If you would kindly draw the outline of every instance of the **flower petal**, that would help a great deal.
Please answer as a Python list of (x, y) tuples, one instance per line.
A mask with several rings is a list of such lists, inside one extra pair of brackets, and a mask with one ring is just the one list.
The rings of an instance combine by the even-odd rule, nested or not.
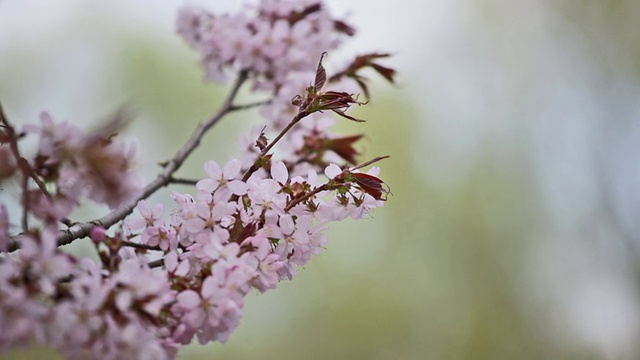
[(236, 159), (233, 159), (226, 163), (226, 164), (223, 171), (224, 178), (228, 180), (233, 179), (238, 175), (240, 171), (242, 166), (240, 161)]
[(247, 184), (239, 180), (235, 180), (228, 182), (227, 185), (229, 189), (233, 194), (238, 195), (243, 195), (247, 193)]
[(204, 169), (205, 171), (209, 176), (209, 177), (215, 180), (216, 180), (220, 179), (222, 174), (222, 170), (218, 164), (214, 161), (210, 160), (211, 161), (207, 161), (204, 165)]
[(283, 184), (287, 182), (289, 174), (286, 165), (282, 162), (280, 161), (275, 164), (271, 169), (271, 177), (277, 181)]
[(185, 309), (193, 309), (201, 304), (201, 300), (200, 295), (196, 292), (192, 290), (186, 290), (179, 293), (177, 297), (177, 301), (180, 306)]
[(324, 172), (326, 176), (330, 179), (332, 179), (334, 178), (341, 173), (342, 173), (342, 171), (338, 165), (331, 163), (333, 164), (331, 164), (325, 168)]

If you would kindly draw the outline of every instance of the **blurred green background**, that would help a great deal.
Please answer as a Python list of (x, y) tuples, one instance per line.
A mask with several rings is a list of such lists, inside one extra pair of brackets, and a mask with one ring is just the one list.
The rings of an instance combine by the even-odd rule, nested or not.
[[(334, 2), (327, 4), (357, 27), (360, 33), (327, 62), (329, 72), (354, 53), (389, 51), (396, 55), (385, 63), (399, 70), (398, 85), (391, 87), (376, 79), (371, 103), (355, 114), (368, 120), (366, 124), (339, 123), (342, 132), (368, 134), (362, 149), (366, 159), (387, 154), (392, 157), (380, 165), (394, 196), (367, 221), (346, 221), (332, 226), (327, 250), (308, 264), (292, 282), (282, 282), (274, 292), (248, 295), (242, 323), (227, 344), (191, 345), (178, 354), (185, 359), (640, 359), (640, 119), (640, 2), (632, 0), (588, 1), (407, 0)], [(213, 112), (225, 93), (225, 87), (203, 83), (197, 57), (174, 33), (175, 10), (183, 1), (87, 2), (76, 0), (35, 1), (0, 0), (0, 100), (13, 123), (37, 122), (39, 111), (50, 110), (54, 119), (78, 122), (89, 128), (125, 104), (135, 111), (136, 119), (124, 137), (137, 139), (140, 169), (148, 180), (157, 172), (157, 162), (171, 157), (198, 122)], [(225, 161), (236, 153), (236, 138), (261, 121), (256, 111), (231, 116), (213, 130), (179, 174), (184, 177), (202, 177), (205, 160)], [(32, 349), (0, 355), (14, 360), (52, 356), (47, 349)], [(213, 10), (238, 9), (232, 2), (198, 1)], [(105, 210), (91, 207), (77, 218), (97, 216)], [(151, 199), (166, 202), (167, 189)], [(256, 99), (244, 92), (243, 100)]]

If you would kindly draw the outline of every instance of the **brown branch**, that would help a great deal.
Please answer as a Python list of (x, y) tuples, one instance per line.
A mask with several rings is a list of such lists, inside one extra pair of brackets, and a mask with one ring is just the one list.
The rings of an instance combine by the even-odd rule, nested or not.
[[(71, 243), (77, 239), (83, 238), (89, 235), (91, 230), (95, 226), (100, 226), (107, 229), (120, 221), (133, 212), (139, 201), (147, 198), (161, 188), (169, 184), (173, 174), (178, 170), (189, 155), (197, 148), (206, 132), (226, 115), (234, 110), (233, 102), (236, 97), (241, 86), (246, 80), (248, 75), (248, 71), (242, 70), (239, 74), (228, 96), (218, 111), (210, 118), (204, 122), (200, 123), (189, 139), (177, 152), (173, 158), (164, 163), (164, 169), (157, 177), (145, 187), (139, 196), (125, 205), (98, 219), (74, 225), (68, 229), (60, 231), (58, 237), (58, 246), (66, 245)], [(17, 243), (14, 236), (8, 247), (10, 252), (17, 250)]]
[(237, 110), (243, 110), (252, 108), (271, 104), (271, 100), (267, 100), (263, 101), (246, 104), (238, 105), (233, 105), (230, 109), (234, 111)]
[(315, 188), (315, 189), (304, 196), (300, 198), (294, 200), (285, 207), (284, 211), (287, 212), (293, 208), (293, 207), (302, 202), (305, 201), (319, 193), (323, 191), (329, 190), (328, 185), (329, 184), (323, 184), (322, 186)]
[[(294, 200), (285, 207), (284, 211), (287, 212), (295, 206), (300, 203), (314, 196), (320, 192), (324, 191), (329, 190), (329, 183), (326, 183), (316, 188), (304, 196)], [(367, 166), (382, 160), (391, 157), (387, 155), (385, 156), (377, 157), (364, 163), (352, 168), (350, 171), (356, 170)]]
[(199, 180), (189, 179), (179, 178), (171, 177), (169, 181), (169, 182), (173, 184), (188, 185), (195, 186)]
[(148, 263), (149, 268), (154, 268), (159, 267), (164, 265), (164, 259), (162, 258), (155, 260)]
[(145, 244), (139, 243), (123, 240), (122, 242), (121, 240), (121, 245), (138, 249), (150, 250), (155, 251), (164, 251), (158, 246), (153, 246)]
[(4, 113), (1, 103), (0, 106), (0, 122), (8, 133), (10, 140), (10, 147), (18, 165), (26, 176), (32, 178), (36, 184), (48, 199), (53, 198), (46, 188), (46, 186), (43, 181), (39, 178), (31, 166), (26, 159), (21, 156), (17, 142), (17, 139), (23, 135), (16, 134), (15, 129), (10, 125), (6, 116)]
[(30, 166), (27, 160), (22, 157), (20, 153), (16, 138), (15, 130), (9, 123), (0, 104), (0, 124), (2, 124), (8, 134), (9, 142), (9, 146), (14, 157), (18, 167), (21, 171), (23, 176), (21, 183), (23, 208), (21, 222), (23, 232), (28, 232), (28, 208), (29, 204), (28, 199), (28, 180), (30, 176)]
[(367, 166), (382, 160), (386, 159), (390, 157), (390, 155), (384, 155), (386, 156), (377, 157), (373, 159), (359, 165), (351, 169), (351, 171), (359, 169)]

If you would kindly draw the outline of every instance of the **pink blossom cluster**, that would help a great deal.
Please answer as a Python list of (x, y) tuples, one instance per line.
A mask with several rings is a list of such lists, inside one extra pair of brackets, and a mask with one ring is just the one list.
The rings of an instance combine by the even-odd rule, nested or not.
[[(172, 192), (173, 205), (168, 214), (163, 204), (152, 204), (144, 200), (152, 193), (175, 180), (173, 174), (203, 136), (206, 127), (197, 128), (195, 135), (166, 165), (156, 180), (143, 187), (133, 169), (133, 149), (112, 139), (119, 126), (118, 119), (88, 136), (73, 124), (55, 122), (44, 112), (40, 124), (18, 133), (9, 123), (0, 107), (0, 160), (0, 180), (20, 192), (21, 216), (0, 204), (0, 350), (35, 344), (52, 345), (68, 359), (173, 359), (179, 348), (197, 338), (200, 343), (225, 342), (240, 323), (245, 297), (252, 288), (261, 293), (276, 287), (279, 281), (292, 279), (300, 268), (325, 248), (327, 224), (349, 218), (366, 218), (370, 210), (382, 206), (389, 191), (375, 166), (364, 174), (360, 169), (383, 158), (378, 158), (357, 166), (355, 144), (363, 135), (343, 136), (329, 132), (334, 113), (350, 120), (361, 121), (344, 112), (353, 104), (361, 104), (351, 91), (359, 87), (368, 92), (359, 71), (369, 66), (391, 81), (394, 71), (371, 62), (387, 54), (371, 54), (359, 57), (346, 69), (328, 78), (322, 62), (324, 51), (337, 48), (341, 38), (354, 32), (350, 26), (333, 18), (319, 1), (264, 0), (236, 15), (217, 15), (187, 7), (179, 13), (178, 32), (201, 53), (207, 78), (219, 80), (228, 72), (238, 72), (238, 79), (219, 116), (245, 107), (232, 103), (237, 90), (246, 81), (253, 81), (253, 90), (267, 95), (270, 101), (258, 103), (268, 123), (240, 140), (241, 154), (221, 166), (215, 160), (204, 163), (206, 178), (193, 182), (195, 194)], [(113, 210), (102, 218), (77, 224), (67, 218), (84, 198), (107, 205)], [(96, 252), (95, 258), (77, 258), (59, 246), (90, 236)], [(28, 161), (20, 152), (20, 141), (26, 136), (38, 136), (37, 154)]]
[[(93, 235), (101, 250), (102, 265), (88, 259), (78, 260), (57, 248), (57, 227), (48, 224), (41, 232), (19, 237), (21, 252), (0, 262), (0, 343), (4, 348), (39, 343), (55, 346), (69, 359), (80, 359), (99, 355), (107, 359), (134, 358), (160, 359), (173, 355), (181, 344), (189, 344), (195, 335), (201, 343), (226, 340), (240, 322), (245, 296), (252, 287), (262, 292), (275, 288), (279, 280), (292, 280), (297, 268), (322, 251), (327, 239), (324, 233), (327, 223), (348, 217), (361, 218), (371, 209), (382, 205), (382, 201), (368, 194), (357, 182), (349, 183), (343, 178), (348, 172), (333, 164), (324, 171), (330, 180), (318, 185), (318, 174), (310, 170), (308, 177), (290, 177), (283, 162), (273, 165), (269, 176), (257, 172), (245, 182), (237, 178), (240, 172), (240, 161), (231, 159), (222, 169), (213, 161), (206, 162), (205, 169), (209, 177), (198, 182), (196, 199), (187, 194), (172, 193), (175, 206), (169, 222), (165, 221), (163, 205), (150, 206), (144, 199), (138, 206), (140, 217), (130, 218), (126, 223), (128, 238), (139, 238), (141, 243), (163, 253), (163, 269), (152, 270), (147, 258), (119, 245), (121, 238)], [(377, 175), (378, 168), (374, 168), (367, 176)]]
[(215, 81), (224, 81), (226, 77), (225, 69), (229, 68), (237, 71), (243, 69), (250, 71), (255, 82), (254, 88), (273, 91), (287, 83), (292, 73), (312, 70), (323, 52), (335, 49), (343, 37), (353, 35), (354, 30), (344, 22), (332, 18), (319, 0), (261, 0), (257, 5), (247, 6), (245, 10), (235, 14), (216, 15), (204, 10), (187, 7), (180, 11), (178, 19), (178, 31), (189, 44), (200, 52), (207, 79)]
[(27, 126), (25, 132), (39, 135), (39, 148), (34, 163), (34, 172), (44, 180), (55, 184), (55, 193), (49, 196), (39, 189), (33, 193), (29, 200), (33, 203), (31, 207), (37, 217), (44, 218), (49, 216), (56, 219), (66, 217), (82, 197), (86, 197), (96, 202), (107, 204), (112, 210), (137, 195), (142, 187), (141, 179), (133, 171), (133, 159), (136, 148), (111, 140), (112, 134), (84, 134), (79, 127), (67, 122), (54, 122), (48, 113), (42, 112), (40, 126)]
[[(262, 0), (257, 5), (248, 7), (247, 11), (231, 15), (216, 15), (204, 10), (187, 7), (180, 12), (178, 19), (178, 31), (188, 43), (202, 54), (202, 61), (208, 80), (221, 82), (225, 80), (225, 69), (248, 70), (256, 88), (270, 93), (271, 101), (261, 108), (261, 114), (270, 121), (266, 131), (280, 131), (298, 111), (291, 103), (291, 98), (304, 92), (315, 73), (317, 62), (323, 52), (337, 49), (344, 37), (353, 35), (356, 31), (344, 21), (334, 18), (322, 3), (316, 0), (294, 1)], [(317, 112), (313, 114), (296, 128), (287, 133), (287, 141), (281, 143), (279, 156), (288, 166), (294, 174), (305, 174), (311, 168), (320, 169), (332, 163), (354, 162), (354, 157), (357, 153), (350, 145), (359, 138), (349, 138), (346, 143), (339, 135), (332, 133), (327, 129), (336, 122), (331, 115)], [(242, 137), (241, 144), (243, 166), (250, 166), (257, 153), (253, 142), (261, 128), (257, 127), (250, 137)], [(354, 92), (357, 84), (352, 81), (342, 81), (343, 77), (336, 77), (328, 86)]]
[[(184, 249), (178, 256), (174, 251), (164, 261), (174, 283), (181, 289), (173, 313), (180, 322), (175, 325), (174, 340), (187, 345), (195, 333), (202, 344), (214, 340), (225, 341), (238, 324), (244, 302), (243, 298), (252, 287), (262, 292), (276, 287), (278, 280), (293, 278), (298, 267), (307, 263), (311, 256), (321, 252), (327, 240), (324, 232), (327, 223), (349, 216), (361, 218), (369, 209), (380, 206), (383, 202), (353, 188), (353, 197), (342, 203), (328, 191), (318, 191), (318, 175), (311, 170), (306, 178), (298, 177), (290, 178), (284, 163), (279, 162), (272, 166), (270, 175), (256, 173), (245, 182), (237, 179), (240, 172), (240, 162), (232, 159), (222, 168), (212, 160), (204, 165), (209, 178), (198, 181), (196, 199), (186, 194), (173, 193), (172, 197), (176, 205), (171, 217), (170, 231), (159, 218), (160, 208), (152, 209), (141, 201), (139, 208), (147, 224), (144, 233), (150, 233), (147, 244), (158, 244), (155, 234), (159, 233), (169, 248)], [(297, 191), (301, 194), (315, 194), (295, 204), (295, 196), (290, 196)], [(327, 202), (320, 199), (327, 196), (331, 199)]]
[(162, 328), (154, 324), (162, 308), (174, 299), (166, 273), (151, 270), (144, 259), (138, 257), (129, 249), (122, 249), (114, 260), (120, 263), (110, 271), (94, 261), (87, 258), (79, 260), (57, 249), (57, 228), (48, 226), (39, 234), (21, 236), (19, 253), (0, 262), (0, 345), (0, 351), (7, 348), (37, 344), (53, 346), (70, 359), (102, 358), (107, 359), (168, 359), (175, 350), (162, 336)]
[[(141, 217), (127, 221), (129, 232), (140, 231), (142, 242), (165, 252), (164, 265), (176, 294), (176, 301), (167, 315), (172, 341), (188, 345), (195, 334), (201, 343), (212, 341), (225, 341), (239, 323), (245, 296), (252, 287), (262, 292), (275, 288), (279, 280), (292, 279), (298, 267), (307, 263), (311, 256), (321, 252), (327, 240), (325, 233), (327, 223), (348, 217), (363, 218), (370, 209), (383, 205), (381, 201), (341, 180), (329, 180), (326, 184), (318, 185), (318, 175), (311, 170), (306, 178), (298, 177), (290, 178), (285, 165), (281, 161), (273, 165), (269, 175), (256, 172), (246, 182), (238, 179), (241, 169), (239, 160), (231, 160), (222, 168), (214, 161), (207, 162), (204, 167), (209, 177), (198, 182), (196, 199), (189, 195), (174, 192), (172, 196), (175, 206), (169, 222), (164, 222), (162, 205), (151, 206), (143, 200), (137, 206)], [(333, 187), (340, 189), (349, 186), (351, 195), (347, 197), (336, 196), (337, 190), (322, 190)], [(344, 172), (334, 165), (327, 168), (327, 173), (335, 178)]]
[[(144, 258), (139, 258), (132, 252), (123, 257), (129, 249), (120, 249), (120, 255), (112, 258), (113, 266), (105, 268), (89, 258), (79, 259), (60, 250), (58, 240), (60, 226), (83, 198), (106, 204), (113, 208), (137, 196), (141, 188), (139, 177), (132, 172), (132, 150), (126, 146), (100, 134), (85, 135), (78, 127), (65, 122), (57, 123), (46, 113), (42, 113), (40, 125), (27, 126), (21, 136), (36, 135), (39, 139), (37, 152), (32, 160), (20, 159), (22, 172), (26, 179), (33, 179), (38, 186), (23, 189), (22, 205), (24, 212), (23, 222), (38, 219), (40, 227), (31, 226), (17, 236), (10, 236), (9, 212), (5, 204), (0, 204), (0, 251), (7, 251), (12, 241), (19, 244), (19, 253), (0, 257), (0, 351), (11, 347), (41, 344), (54, 346), (71, 359), (83, 359), (98, 354), (105, 359), (139, 358), (153, 359), (166, 357), (170, 354), (155, 333), (158, 328), (149, 325), (148, 319), (158, 316), (160, 308), (172, 299), (169, 284), (164, 273), (151, 271)], [(145, 339), (146, 344), (139, 343), (139, 339)]]

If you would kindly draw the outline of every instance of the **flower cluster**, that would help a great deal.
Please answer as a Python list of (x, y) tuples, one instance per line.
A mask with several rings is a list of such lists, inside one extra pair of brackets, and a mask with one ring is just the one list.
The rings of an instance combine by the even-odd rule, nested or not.
[[(116, 134), (100, 131), (86, 135), (78, 127), (67, 122), (55, 123), (47, 112), (42, 112), (40, 126), (27, 126), (25, 130), (27, 134), (32, 133), (39, 136), (39, 149), (33, 164), (33, 172), (46, 182), (55, 184), (56, 193), (47, 195), (47, 191), (34, 191), (29, 200), (34, 203), (31, 207), (39, 217), (51, 216), (56, 219), (69, 214), (72, 207), (84, 196), (96, 202), (106, 204), (113, 209), (139, 194), (142, 184), (139, 177), (132, 172), (135, 149), (114, 141), (110, 138)], [(63, 206), (66, 210), (52, 209), (53, 204)], [(52, 195), (57, 201), (52, 202)]]
[[(307, 177), (290, 177), (284, 163), (279, 162), (273, 165), (268, 177), (256, 172), (246, 181), (239, 180), (240, 164), (239, 160), (231, 160), (222, 168), (211, 160), (204, 165), (209, 177), (196, 183), (198, 191), (195, 199), (188, 194), (172, 193), (175, 206), (169, 224), (162, 221), (162, 206), (151, 207), (144, 200), (137, 206), (141, 217), (131, 219), (128, 223), (129, 232), (141, 231), (143, 242), (152, 247), (157, 247), (167, 254), (164, 261), (177, 301), (170, 311), (173, 341), (188, 344), (195, 334), (202, 344), (214, 340), (225, 341), (238, 324), (243, 306), (243, 298), (252, 286), (261, 292), (275, 288), (279, 279), (292, 279), (298, 267), (307, 263), (311, 256), (321, 252), (327, 240), (324, 231), (327, 223), (348, 217), (363, 218), (370, 209), (383, 205), (381, 199), (371, 195), (355, 181), (350, 182), (341, 177), (344, 172), (334, 165), (327, 168), (327, 173), (334, 178), (323, 184), (318, 184), (318, 175), (311, 170)], [(374, 168), (368, 176), (377, 173), (378, 169)]]
[[(344, 22), (333, 18), (320, 2), (265, 0), (237, 15), (215, 15), (201, 10), (183, 9), (178, 18), (178, 32), (201, 53), (207, 78), (219, 80), (231, 71), (239, 74), (227, 100), (210, 122), (200, 126), (174, 158), (164, 164), (158, 178), (143, 187), (132, 170), (133, 149), (112, 140), (123, 120), (119, 117), (88, 136), (69, 123), (56, 123), (44, 112), (40, 124), (17, 132), (0, 110), (0, 179), (19, 191), (22, 208), (19, 233), (5, 204), (0, 204), (0, 320), (0, 350), (35, 344), (52, 345), (68, 358), (143, 359), (173, 358), (181, 346), (197, 338), (201, 343), (226, 341), (241, 321), (244, 298), (252, 288), (262, 292), (275, 288), (280, 280), (291, 280), (312, 255), (319, 255), (328, 241), (325, 231), (330, 222), (367, 217), (370, 210), (382, 206), (389, 191), (375, 166), (364, 174), (361, 169), (385, 157), (376, 158), (356, 167), (358, 154), (354, 145), (363, 135), (340, 136), (327, 131), (336, 114), (351, 121), (362, 121), (345, 113), (353, 104), (363, 105), (351, 91), (359, 87), (369, 96), (360, 70), (369, 66), (392, 82), (394, 71), (372, 62), (388, 54), (371, 54), (357, 57), (347, 68), (329, 78), (322, 63), (324, 52), (338, 47), (341, 37), (353, 35), (354, 30)], [(251, 80), (253, 89), (269, 96), (269, 101), (256, 103), (269, 123), (240, 140), (241, 154), (221, 166), (215, 160), (204, 163), (205, 179), (185, 182), (194, 184), (194, 194), (173, 192), (171, 212), (161, 204), (151, 204), (144, 199), (160, 188), (177, 181), (173, 175), (215, 121), (230, 112), (250, 107), (233, 104), (240, 85)], [(113, 210), (103, 218), (77, 224), (67, 218), (84, 198), (108, 205)], [(99, 260), (74, 257), (59, 246), (90, 236)], [(26, 136), (38, 136), (38, 153), (30, 160), (20, 154), (20, 141)]]
[[(318, 0), (292, 1), (262, 0), (259, 4), (239, 14), (218, 16), (201, 9), (186, 8), (181, 11), (178, 20), (178, 31), (189, 44), (200, 52), (208, 80), (224, 82), (226, 69), (247, 70), (255, 82), (253, 87), (270, 93), (271, 101), (261, 109), (261, 114), (270, 121), (266, 128), (266, 132), (283, 130), (300, 109), (291, 103), (291, 99), (306, 91), (316, 68), (317, 60), (323, 53), (337, 48), (344, 37), (355, 35), (355, 29), (344, 21), (332, 17), (328, 10)], [(332, 163), (346, 163), (354, 164), (357, 153), (353, 145), (363, 135), (343, 136), (328, 131), (335, 121), (328, 113), (315, 112), (299, 126), (287, 133), (287, 141), (280, 146), (280, 157), (294, 174), (304, 175), (309, 169), (320, 170)], [(347, 68), (328, 79), (327, 86), (342, 92), (328, 91), (324, 98), (340, 93), (339, 99), (351, 99), (351, 94), (359, 87), (368, 95), (366, 80), (359, 72), (368, 66), (391, 82), (396, 71), (373, 62), (389, 54), (373, 53), (357, 57)], [(248, 166), (258, 153), (252, 143), (257, 136), (255, 131), (250, 138), (243, 138), (241, 142), (243, 165)], [(318, 91), (323, 87), (315, 84)], [(322, 85), (327, 81), (325, 76)], [(348, 116), (350, 120), (358, 120)], [(342, 104), (338, 101), (332, 104)]]
[(322, 52), (335, 49), (340, 43), (341, 37), (353, 35), (354, 31), (351, 27), (342, 21), (333, 18), (318, 0), (293, 1), (261, 0), (257, 6), (252, 6), (237, 14), (216, 15), (200, 9), (185, 8), (180, 12), (178, 20), (178, 33), (182, 35), (189, 44), (200, 52), (207, 79), (217, 81), (226, 80), (225, 69), (230, 68), (236, 70), (245, 69), (252, 73), (256, 89), (272, 90), (287, 84), (292, 72), (311, 70)]
[(0, 350), (12, 347), (30, 345), (36, 343), (54, 346), (70, 359), (94, 358), (98, 355), (105, 359), (162, 359), (170, 356), (174, 347), (162, 338), (161, 329), (150, 320), (159, 316), (161, 308), (174, 299), (165, 273), (152, 271), (143, 260), (127, 249), (121, 249), (118, 257), (113, 257), (114, 265), (109, 271), (90, 259), (77, 260), (57, 249), (57, 229), (48, 226), (41, 233), (21, 236), (19, 255), (0, 262)]

